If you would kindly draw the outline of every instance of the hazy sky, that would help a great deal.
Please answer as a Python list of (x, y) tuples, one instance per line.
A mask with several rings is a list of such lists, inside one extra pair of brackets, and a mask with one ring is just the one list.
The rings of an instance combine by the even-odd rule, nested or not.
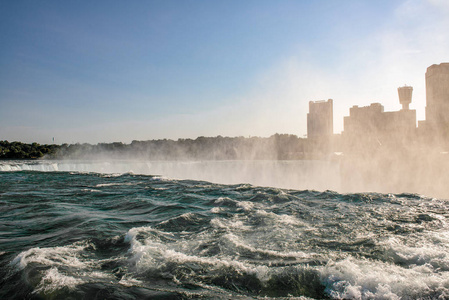
[(449, 0), (421, 0), (399, 1), (392, 0), (266, 1), (167, 1), (24, 1), (0, 1), (0, 140), (51, 143), (54, 136), (56, 143), (131, 141), (165, 138), (175, 139), (202, 136), (269, 136), (275, 133), (306, 135), (306, 118), (309, 100), (334, 99), (334, 130), (337, 134), (343, 130), (343, 120), (352, 105), (368, 105), (372, 102), (381, 102), (387, 111), (400, 109), (396, 88), (406, 84), (414, 87), (411, 109), (417, 109), (418, 120), (425, 119), (425, 71), (428, 66), (449, 61)]

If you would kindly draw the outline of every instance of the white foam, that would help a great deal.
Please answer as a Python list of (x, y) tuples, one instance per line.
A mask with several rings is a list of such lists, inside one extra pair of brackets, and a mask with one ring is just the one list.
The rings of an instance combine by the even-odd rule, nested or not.
[[(132, 255), (130, 259), (131, 264), (135, 266), (135, 271), (140, 272), (145, 272), (151, 269), (163, 268), (168, 263), (175, 263), (180, 266), (186, 264), (193, 263), (204, 266), (209, 272), (216, 270), (227, 268), (232, 268), (240, 272), (244, 272), (252, 274), (256, 274), (261, 277), (268, 273), (268, 267), (264, 266), (255, 266), (249, 263), (238, 261), (231, 257), (227, 257), (222, 255), (213, 257), (204, 257), (188, 253), (197, 246), (200, 241), (204, 242), (205, 235), (201, 234), (193, 237), (190, 236), (184, 240), (179, 239), (171, 243), (161, 242), (153, 233), (162, 234), (164, 233), (149, 227), (132, 228), (125, 237), (125, 241), (130, 243), (131, 247), (129, 251)], [(137, 235), (146, 233), (149, 235), (137, 240)]]
[(100, 193), (103, 191), (92, 189), (82, 189), (83, 192), (89, 192), (96, 193)]
[(165, 176), (157, 175), (159, 176), (154, 176), (153, 175), (152, 180), (157, 181), (165, 182), (167, 181), (171, 181), (175, 180), (174, 178), (170, 178)]
[(304, 226), (305, 224), (295, 217), (290, 215), (282, 214), (278, 216), (279, 223), (280, 222), (287, 225)]
[(45, 271), (45, 273), (37, 287), (33, 292), (36, 293), (48, 293), (63, 288), (74, 289), (78, 285), (84, 283), (84, 281), (78, 278), (73, 278), (75, 277), (65, 275), (60, 273), (56, 267), (53, 267)]
[(238, 201), (237, 204), (237, 206), (242, 208), (244, 211), (248, 211), (252, 210), (255, 205), (254, 203), (247, 201)]
[(83, 268), (87, 267), (87, 262), (83, 260), (79, 259), (79, 253), (89, 246), (87, 243), (76, 243), (68, 246), (47, 248), (32, 248), (26, 251), (22, 252), (14, 258), (11, 264), (20, 270), (24, 269), (28, 264), (32, 263), (36, 263), (48, 266), (67, 266), (77, 268)]
[(226, 219), (220, 218), (213, 218), (210, 222), (211, 225), (216, 228), (229, 229), (229, 230), (233, 229), (237, 229), (239, 231), (250, 231), (252, 227), (248, 225), (245, 225), (243, 221), (239, 220)]
[(213, 218), (210, 222), (211, 225), (216, 228), (224, 228), (224, 229), (228, 227), (223, 221), (225, 221), (221, 218)]
[(397, 263), (412, 265), (428, 265), (436, 270), (440, 269), (445, 271), (449, 271), (449, 245), (448, 234), (444, 232), (436, 232), (428, 233), (424, 232), (417, 241), (411, 241), (409, 236), (405, 242), (396, 237), (392, 237), (381, 243), (386, 250), (386, 254), (388, 258), (392, 258)]
[(142, 281), (132, 278), (126, 277), (128, 276), (123, 276), (119, 282), (118, 282), (119, 284), (127, 287), (138, 286), (142, 286), (144, 285)]
[(19, 271), (33, 265), (43, 266), (42, 270), (39, 268), (37, 273), (33, 274), (33, 281), (37, 283), (34, 293), (49, 293), (64, 288), (72, 289), (78, 285), (88, 282), (108, 281), (112, 281), (116, 280), (113, 275), (96, 270), (105, 260), (99, 261), (94, 258), (90, 258), (83, 252), (88, 247), (93, 247), (93, 245), (86, 243), (79, 242), (63, 247), (41, 248), (33, 248), (23, 252), (16, 256), (10, 264)]
[(349, 257), (338, 262), (332, 261), (320, 269), (322, 279), (326, 286), (326, 290), (332, 298), (343, 299), (389, 299), (414, 298), (418, 295), (424, 295), (430, 291), (437, 291), (444, 298), (449, 297), (449, 272), (443, 272), (434, 273), (431, 269), (419, 267), (406, 268), (390, 263)]
[[(277, 214), (273, 212), (268, 212), (262, 209), (259, 209), (255, 211), (255, 215), (264, 219), (264, 223), (265, 222), (272, 224), (276, 227), (279, 227), (279, 223), (286, 225), (288, 225), (298, 227), (309, 227), (309, 225), (301, 221), (294, 216), (292, 216), (284, 214)], [(285, 226), (284, 229), (286, 229)], [(269, 208), (272, 209), (274, 208)]]
[(224, 210), (220, 207), (213, 207), (210, 211), (212, 212), (210, 213), (218, 214)]
[(232, 257), (202, 257), (194, 255), (190, 255), (176, 251), (172, 249), (167, 249), (169, 250), (164, 251), (163, 255), (165, 262), (174, 262), (181, 265), (192, 263), (202, 265), (207, 267), (208, 272), (212, 272), (215, 270), (226, 269), (230, 268), (242, 273), (251, 274), (255, 275), (261, 280), (265, 280), (269, 279), (269, 267), (261, 265), (257, 266), (250, 263), (236, 260)]
[(286, 252), (270, 250), (257, 248), (252, 246), (245, 242), (234, 234), (227, 234), (222, 237), (232, 243), (235, 247), (246, 250), (253, 253), (258, 253), (272, 256), (282, 258), (308, 259), (312, 258), (317, 255), (314, 253), (307, 253), (300, 251), (290, 251)]
[(110, 178), (119, 177), (123, 175), (123, 173), (112, 173), (108, 174), (102, 174), (101, 177), (106, 178)]
[[(178, 216), (178, 218), (182, 218), (186, 220), (190, 220), (188, 221), (194, 220), (194, 216), (196, 216), (191, 212), (187, 212), (189, 213), (184, 213)], [(172, 219), (167, 219), (169, 220), (162, 221), (160, 224), (167, 224)]]
[(93, 271), (89, 272), (90, 271), (81, 273), (81, 277), (88, 278), (89, 278), (89, 281), (92, 281), (92, 279), (105, 279), (109, 280), (114, 279), (114, 276), (111, 274), (106, 273), (98, 271)]
[[(131, 255), (130, 261), (137, 269), (137, 271), (143, 271), (147, 268), (151, 266), (156, 266), (161, 259), (162, 252), (167, 249), (166, 243), (160, 241), (159, 236), (170, 239), (172, 238), (172, 234), (168, 233), (165, 233), (151, 227), (137, 227), (129, 230), (125, 236), (124, 242), (130, 243), (131, 247), (128, 251)], [(141, 234), (146, 236), (142, 239), (136, 239)]]
[(235, 202), (235, 200), (233, 200), (227, 197), (220, 197), (214, 201), (214, 203), (218, 204), (228, 201)]

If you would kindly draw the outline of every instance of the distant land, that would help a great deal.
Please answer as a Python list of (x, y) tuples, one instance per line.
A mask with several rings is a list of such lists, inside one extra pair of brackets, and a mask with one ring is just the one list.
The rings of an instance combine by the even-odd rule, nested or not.
[(319, 159), (328, 154), (318, 151), (310, 139), (300, 138), (295, 135), (287, 134), (276, 134), (267, 138), (261, 137), (199, 137), (195, 139), (178, 139), (177, 141), (168, 139), (141, 141), (134, 141), (128, 145), (120, 142), (108, 143), (100, 143), (93, 145), (85, 143), (83, 144), (41, 145), (37, 143), (28, 144), (17, 142), (0, 141), (0, 159), (134, 159), (157, 160), (251, 160), (256, 159), (279, 160)]
[(37, 143), (28, 144), (15, 141), (16, 142), (0, 141), (0, 159), (37, 159), (42, 158), (46, 156), (50, 157), (54, 157), (61, 146), (53, 144), (51, 145), (41, 145)]

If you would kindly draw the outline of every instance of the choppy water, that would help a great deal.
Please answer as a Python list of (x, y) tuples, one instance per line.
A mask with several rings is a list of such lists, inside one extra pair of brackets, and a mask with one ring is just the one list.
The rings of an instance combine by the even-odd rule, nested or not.
[(321, 299), (449, 299), (449, 254), (448, 201), (411, 194), (340, 194), (332, 191), (292, 190), (253, 186), (248, 184), (221, 185), (203, 181), (177, 180), (156, 176), (121, 173), (112, 174), (80, 172), (2, 171), (0, 175), (0, 299), (228, 299), (272, 297), (299, 297)]

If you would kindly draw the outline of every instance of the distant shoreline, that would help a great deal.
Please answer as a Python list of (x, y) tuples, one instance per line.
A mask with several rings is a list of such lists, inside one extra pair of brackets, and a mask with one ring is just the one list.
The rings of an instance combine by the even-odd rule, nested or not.
[(96, 159), (100, 158), (117, 159), (176, 160), (253, 160), (257, 159), (276, 160), (297, 160), (320, 159), (328, 154), (313, 146), (313, 142), (305, 138), (300, 138), (294, 135), (284, 134), (276, 134), (267, 138), (257, 137), (199, 137), (195, 139), (161, 140), (136, 141), (126, 144), (120, 142), (108, 143), (100, 143), (93, 145), (86, 143), (82, 144), (42, 145), (36, 143), (28, 144), (17, 142), (0, 141), (0, 159)]

